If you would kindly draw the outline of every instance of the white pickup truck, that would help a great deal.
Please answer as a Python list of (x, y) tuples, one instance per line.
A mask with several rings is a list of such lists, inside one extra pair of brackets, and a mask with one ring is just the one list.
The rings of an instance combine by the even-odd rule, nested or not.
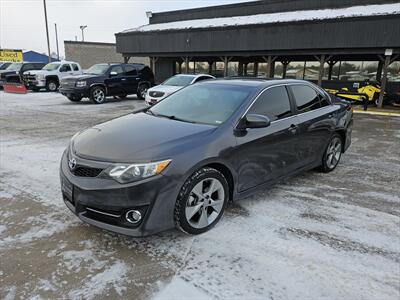
[(50, 63), (45, 66), (40, 70), (30, 71), (24, 72), (23, 76), (23, 80), (26, 87), (34, 91), (38, 91), (43, 88), (46, 88), (47, 91), (57, 91), (59, 85), (62, 78), (69, 76), (79, 75), (84, 74), (79, 64), (75, 62), (65, 61), (60, 62), (54, 62)]

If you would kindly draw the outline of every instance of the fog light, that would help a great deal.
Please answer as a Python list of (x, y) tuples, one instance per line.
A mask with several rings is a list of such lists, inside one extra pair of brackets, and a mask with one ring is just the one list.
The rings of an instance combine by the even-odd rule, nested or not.
[(125, 216), (127, 221), (133, 224), (134, 224), (138, 223), (141, 219), (142, 217), (140, 212), (136, 210), (131, 210), (127, 212)]

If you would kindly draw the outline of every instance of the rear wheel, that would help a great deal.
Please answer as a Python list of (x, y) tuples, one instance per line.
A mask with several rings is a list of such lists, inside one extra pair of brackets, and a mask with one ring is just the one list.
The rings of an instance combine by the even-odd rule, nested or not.
[(340, 160), (343, 146), (342, 145), (342, 139), (340, 135), (338, 134), (334, 134), (331, 139), (324, 153), (320, 170), (326, 173), (333, 171), (337, 166)]
[(175, 207), (175, 225), (182, 231), (189, 234), (199, 234), (207, 231), (213, 227), (219, 221), (223, 214), (229, 195), (229, 187), (225, 178), (221, 172), (212, 168), (202, 168), (189, 177), (183, 186), (179, 194)]
[(59, 85), (57, 81), (53, 79), (49, 79), (51, 80), (47, 80), (46, 85), (46, 90), (50, 92), (54, 92), (57, 91)]
[(148, 84), (142, 83), (138, 86), (137, 95), (137, 97), (142, 100), (145, 99), (146, 94), (149, 87)]
[(104, 88), (100, 86), (95, 86), (97, 87), (93, 87), (90, 92), (90, 99), (93, 103), (97, 104), (101, 104), (105, 102), (106, 98), (105, 88), (104, 90)]

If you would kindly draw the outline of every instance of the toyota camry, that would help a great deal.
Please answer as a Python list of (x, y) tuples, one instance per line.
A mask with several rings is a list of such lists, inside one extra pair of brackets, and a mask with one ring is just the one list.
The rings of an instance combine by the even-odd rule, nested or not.
[(224, 79), (203, 82), (183, 88), (153, 106), (98, 125), (78, 133), (73, 137), (62, 157), (60, 171), (62, 195), (66, 206), (83, 221), (110, 231), (133, 236), (143, 236), (174, 228), (193, 234), (203, 233), (218, 223), (228, 202), (238, 200), (260, 189), (264, 189), (277, 182), (304, 171), (317, 168), (324, 172), (330, 172), (336, 168), (342, 155), (351, 144), (352, 118), (352, 108), (348, 103), (337, 99), (312, 83), (299, 80)]

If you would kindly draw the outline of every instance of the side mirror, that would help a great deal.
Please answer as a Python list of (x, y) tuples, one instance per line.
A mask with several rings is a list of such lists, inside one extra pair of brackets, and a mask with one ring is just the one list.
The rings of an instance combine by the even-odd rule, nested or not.
[(246, 115), (244, 124), (245, 128), (264, 128), (270, 126), (270, 124), (271, 122), (269, 118), (263, 115), (255, 114), (249, 114), (247, 115)]
[(113, 77), (118, 75), (118, 73), (114, 71), (113, 71), (111, 72), (110, 73), (110, 77)]

